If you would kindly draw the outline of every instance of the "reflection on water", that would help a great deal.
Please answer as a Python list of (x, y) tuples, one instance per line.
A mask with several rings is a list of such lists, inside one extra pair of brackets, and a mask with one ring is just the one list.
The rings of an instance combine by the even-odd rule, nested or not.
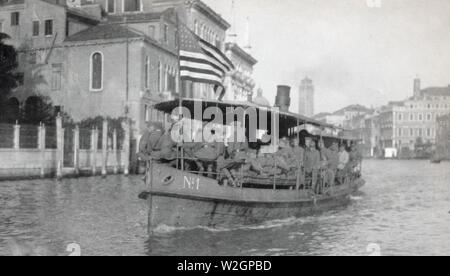
[(146, 227), (147, 216), (145, 203), (137, 198), (143, 186), (139, 177), (110, 176), (104, 179), (96, 178), (67, 179), (61, 182), (50, 180), (40, 180), (13, 182), (0, 182), (0, 255), (22, 254), (41, 255), (68, 255), (67, 246), (72, 243), (80, 244), (82, 255), (316, 255), (369, 255), (374, 246), (379, 248), (381, 254), (390, 255), (408, 254), (423, 255), (429, 254), (436, 255), (450, 254), (450, 163), (434, 165), (426, 161), (369, 161), (364, 162), (364, 174), (367, 184), (359, 193), (352, 196), (350, 205), (318, 215), (267, 222), (261, 225), (231, 229), (177, 229), (161, 226), (152, 237), (148, 238)]

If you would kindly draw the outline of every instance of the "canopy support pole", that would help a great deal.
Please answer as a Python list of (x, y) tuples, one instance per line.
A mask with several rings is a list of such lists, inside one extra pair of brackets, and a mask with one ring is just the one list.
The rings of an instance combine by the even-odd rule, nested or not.
[[(181, 80), (180, 67), (181, 69), (180, 56), (180, 52), (181, 48), (180, 43), (180, 23), (179, 16), (177, 11), (175, 11), (176, 17), (176, 29), (177, 34), (176, 37), (177, 47), (178, 71), (177, 75), (178, 81), (179, 108), (180, 110), (179, 117), (181, 124), (182, 122), (180, 134), (181, 136), (181, 170), (184, 171), (184, 145), (183, 147), (184, 139), (184, 122), (182, 121), (183, 117), (182, 106), (183, 108), (183, 100)], [(179, 151), (180, 150), (177, 150), (177, 155)], [(177, 161), (177, 165), (178, 167), (178, 163)], [(177, 159), (178, 161), (178, 156)]]
[[(300, 179), (301, 179), (300, 175), (302, 172), (301, 165), (299, 161), (299, 165), (297, 169), (296, 186), (296, 190), (299, 190), (300, 186)], [(299, 140), (300, 135), (299, 130), (300, 126), (299, 128), (300, 121), (299, 123), (299, 118), (297, 118), (297, 126), (295, 128), (296, 133), (297, 137), (297, 145), (294, 146), (299, 147), (300, 139)]]

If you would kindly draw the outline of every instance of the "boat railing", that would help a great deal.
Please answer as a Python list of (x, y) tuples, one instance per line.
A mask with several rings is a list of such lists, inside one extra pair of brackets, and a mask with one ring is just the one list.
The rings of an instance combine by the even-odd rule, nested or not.
[[(334, 170), (326, 167), (322, 167), (307, 173), (303, 166), (295, 170), (295, 173), (287, 174), (272, 174), (263, 176), (243, 170), (243, 166), (238, 166), (238, 169), (230, 171), (228, 176), (223, 170), (218, 170), (218, 161), (214, 160), (203, 160), (196, 158), (191, 158), (187, 157), (179, 158), (172, 160), (157, 161), (157, 163), (162, 163), (177, 169), (183, 168), (183, 172), (190, 174), (200, 175), (206, 177), (217, 180), (220, 185), (225, 185), (230, 187), (243, 189), (247, 188), (268, 189), (279, 190), (283, 189), (312, 191), (322, 193), (335, 186), (346, 185), (353, 182), (361, 177), (361, 162), (354, 166), (347, 167), (342, 170), (338, 169)], [(182, 167), (181, 163), (186, 161), (191, 162), (203, 162), (207, 164), (214, 164), (213, 169), (198, 170), (186, 169), (186, 163)], [(246, 162), (236, 162), (236, 165), (242, 165)], [(149, 169), (149, 162), (147, 162), (147, 173)]]

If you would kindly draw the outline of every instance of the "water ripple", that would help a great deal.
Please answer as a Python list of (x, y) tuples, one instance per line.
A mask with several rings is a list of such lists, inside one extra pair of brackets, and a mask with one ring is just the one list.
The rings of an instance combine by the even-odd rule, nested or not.
[(352, 196), (350, 205), (318, 215), (270, 221), (258, 225), (233, 228), (174, 228), (161, 225), (149, 239), (146, 227), (147, 216), (145, 202), (140, 201), (137, 196), (143, 187), (140, 177), (111, 176), (104, 179), (96, 178), (67, 179), (61, 182), (50, 180), (39, 180), (15, 182), (1, 182), (0, 190), (0, 255), (26, 254), (37, 255), (67, 255), (66, 246), (71, 243), (80, 244), (82, 255), (248, 255), (256, 256), (275, 255), (369, 255), (368, 244), (378, 244), (383, 255), (450, 255), (450, 163), (434, 165), (426, 161), (383, 161), (371, 160), (364, 163), (364, 177), (368, 183), (360, 192)]

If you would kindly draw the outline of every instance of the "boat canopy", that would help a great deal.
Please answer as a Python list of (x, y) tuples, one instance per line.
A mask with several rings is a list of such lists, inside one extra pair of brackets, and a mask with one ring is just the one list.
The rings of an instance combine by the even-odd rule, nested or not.
[(161, 102), (154, 105), (155, 109), (162, 111), (166, 113), (171, 113), (176, 108), (180, 106), (180, 100), (182, 106), (188, 109), (194, 115), (194, 108), (196, 104), (202, 104), (202, 108), (205, 109), (209, 107), (218, 107), (225, 115), (232, 108), (242, 107), (245, 110), (250, 108), (256, 110), (258, 115), (262, 112), (266, 112), (268, 118), (272, 118), (272, 113), (275, 112), (279, 114), (279, 122), (281, 127), (288, 129), (301, 125), (308, 124), (321, 128), (336, 128), (332, 125), (328, 124), (295, 113), (279, 111), (274, 108), (261, 106), (248, 102), (224, 101), (219, 101), (187, 98), (175, 99)]

